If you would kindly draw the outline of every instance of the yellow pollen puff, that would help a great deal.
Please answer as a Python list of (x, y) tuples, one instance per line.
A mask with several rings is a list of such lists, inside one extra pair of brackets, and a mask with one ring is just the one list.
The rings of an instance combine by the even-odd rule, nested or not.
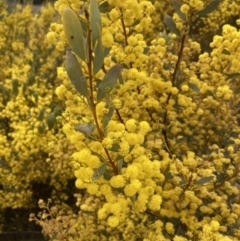
[(220, 226), (219, 222), (215, 220), (212, 220), (210, 224), (211, 227), (213, 231), (218, 231), (218, 230)]
[(202, 1), (198, 0), (190, 0), (189, 3), (189, 5), (193, 8), (197, 10), (201, 10), (202, 9), (204, 5)]
[(129, 165), (126, 169), (126, 174), (132, 179), (134, 179), (138, 177), (139, 171), (138, 167), (134, 165)]
[(160, 208), (162, 201), (162, 197), (159, 195), (153, 195), (151, 198), (150, 202), (148, 204), (149, 209), (154, 210), (152, 211), (156, 211), (160, 210)]
[(134, 46), (137, 45), (138, 41), (136, 37), (135, 36), (131, 36), (129, 37), (128, 37), (127, 41), (130, 46)]
[(110, 47), (112, 46), (114, 41), (113, 36), (109, 31), (105, 29), (105, 31), (103, 31), (102, 36), (102, 45), (105, 47)]
[(131, 133), (133, 133), (137, 131), (138, 126), (138, 122), (137, 121), (133, 119), (130, 119), (126, 121), (125, 125), (127, 130)]
[(171, 93), (174, 95), (177, 95), (179, 91), (176, 87), (172, 87), (171, 89)]
[(137, 179), (133, 179), (135, 180), (132, 180), (130, 184), (127, 184), (124, 188), (124, 192), (126, 196), (131, 197), (135, 195), (141, 188), (142, 187), (142, 183)]
[(109, 212), (108, 209), (104, 208), (102, 208), (98, 210), (98, 218), (100, 219), (104, 219), (108, 216)]
[(121, 175), (115, 175), (117, 176), (113, 176), (110, 181), (110, 185), (114, 188), (121, 188), (125, 186), (126, 185), (126, 181), (124, 177)]
[(180, 9), (181, 12), (185, 14), (188, 14), (189, 9), (190, 9), (189, 5), (185, 4), (183, 4)]
[(181, 87), (182, 91), (186, 92), (189, 91), (189, 86), (188, 85), (184, 85), (182, 86)]
[(119, 218), (116, 216), (112, 216), (108, 217), (108, 218), (107, 222), (110, 227), (117, 227), (119, 224)]
[(121, 213), (122, 209), (122, 207), (120, 203), (118, 202), (116, 203), (111, 204), (110, 211), (111, 213), (117, 216)]
[(109, 149), (112, 148), (113, 142), (113, 140), (111, 138), (107, 137), (103, 139), (102, 144), (105, 148)]
[(168, 233), (173, 235), (175, 232), (175, 230), (173, 224), (169, 222), (167, 222), (165, 226), (166, 229)]
[(112, 21), (113, 20), (114, 21), (115, 20), (119, 18), (120, 18), (120, 14), (118, 10), (119, 9), (113, 8), (109, 13), (109, 15)]

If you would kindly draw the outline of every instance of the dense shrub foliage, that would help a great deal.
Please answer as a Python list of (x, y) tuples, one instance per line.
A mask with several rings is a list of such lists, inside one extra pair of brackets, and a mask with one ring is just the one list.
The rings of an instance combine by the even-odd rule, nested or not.
[[(32, 213), (29, 220), (34, 220), (43, 227), (43, 232), (53, 240), (128, 240), (159, 241), (216, 240), (227, 241), (240, 239), (239, 225), (240, 207), (239, 191), (240, 153), (239, 103), (240, 83), (239, 72), (240, 38), (238, 14), (240, 6), (236, 1), (219, 0), (205, 1), (198, 0), (182, 1), (113, 0), (101, 1), (57, 0), (54, 5), (63, 23), (56, 18), (51, 24), (46, 36), (38, 30), (19, 32), (30, 34), (28, 43), (36, 43), (25, 48), (14, 39), (5, 37), (10, 41), (4, 48), (13, 48), (5, 54), (4, 66), (11, 63), (4, 71), (1, 118), (7, 123), (2, 129), (2, 166), (7, 167), (2, 172), (2, 192), (6, 192), (13, 201), (3, 205), (23, 205), (31, 200), (31, 181), (46, 182), (50, 180), (57, 190), (57, 180), (63, 183), (59, 189), (59, 196), (64, 194), (64, 188), (71, 175), (71, 166), (76, 179), (75, 185), (80, 191), (75, 195), (79, 212), (67, 211), (41, 199), (38, 204), (42, 210), (38, 218)], [(39, 19), (49, 19), (55, 13), (49, 5)], [(64, 48), (66, 52), (65, 66), (60, 65)], [(24, 51), (24, 58), (20, 58), (13, 51)], [(21, 12), (25, 22), (29, 10)], [(29, 192), (26, 200), (21, 195), (21, 191)], [(65, 160), (71, 152), (70, 164)], [(36, 50), (36, 45), (43, 36), (43, 40)], [(28, 24), (32, 25), (32, 19), (38, 18), (31, 16)], [(8, 17), (12, 22), (15, 18), (14, 14)], [(12, 195), (18, 195), (18, 202)], [(54, 75), (56, 67), (58, 78)], [(5, 13), (3, 19), (9, 19)], [(1, 31), (5, 34), (12, 31)], [(26, 173), (24, 178), (19, 174)], [(20, 31), (19, 25), (15, 32)]]
[(64, 203), (69, 199), (67, 187), (69, 182), (73, 177), (72, 168), (68, 161), (69, 154), (73, 148), (66, 139), (61, 129), (61, 124), (54, 124), (54, 122), (64, 106), (57, 98), (54, 93), (55, 88), (57, 84), (57, 73), (56, 68), (62, 64), (63, 60), (62, 54), (63, 46), (59, 44), (58, 45), (50, 44), (46, 41), (46, 34), (52, 21), (56, 21), (56, 15), (53, 6), (47, 4), (36, 16), (32, 12), (32, 6), (28, 5), (23, 8), (19, 4), (11, 13), (7, 13), (6, 6), (1, 1), (0, 8), (0, 213), (7, 209), (29, 209), (37, 206), (37, 202), (40, 197), (47, 197), (51, 196), (55, 201)]

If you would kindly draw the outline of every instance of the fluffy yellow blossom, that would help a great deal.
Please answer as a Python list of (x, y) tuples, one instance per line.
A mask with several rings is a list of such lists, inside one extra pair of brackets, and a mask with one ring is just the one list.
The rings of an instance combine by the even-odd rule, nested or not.
[(125, 125), (127, 130), (132, 133), (136, 132), (137, 129), (139, 124), (138, 123), (137, 121), (133, 119), (130, 119), (126, 121)]
[(108, 216), (109, 212), (109, 209), (103, 208), (102, 208), (98, 210), (98, 218), (100, 219), (104, 219)]
[(212, 229), (212, 230), (217, 231), (218, 231), (218, 230), (220, 226), (219, 222), (215, 220), (212, 220), (210, 224), (210, 225)]
[(137, 166), (135, 165), (129, 165), (126, 169), (125, 174), (126, 174), (128, 175), (130, 179), (134, 179), (138, 177), (139, 173), (139, 170)]
[(114, 41), (113, 35), (107, 30), (106, 30), (102, 32), (102, 45), (105, 47), (111, 47)]
[(109, 216), (107, 220), (108, 225), (111, 227), (113, 227), (113, 228), (118, 226), (119, 224), (119, 218), (116, 216), (112, 216), (114, 215), (110, 216)]
[(121, 175), (115, 175), (117, 176), (113, 176), (110, 181), (111, 186), (115, 188), (121, 188), (125, 186), (126, 185), (126, 181), (124, 177)]
[(148, 204), (149, 209), (154, 210), (152, 211), (156, 211), (160, 210), (162, 201), (162, 199), (160, 195), (153, 195), (152, 197), (151, 195), (150, 202)]
[(169, 222), (167, 222), (165, 226), (166, 229), (169, 234), (173, 235), (175, 232), (175, 230), (173, 224)]
[(124, 188), (124, 192), (127, 196), (131, 197), (135, 195), (140, 189), (142, 185), (142, 183), (137, 179), (133, 179), (135, 180), (131, 180), (131, 183), (126, 185)]
[(180, 9), (181, 12), (185, 14), (188, 14), (189, 9), (190, 9), (189, 5), (185, 4), (183, 4)]

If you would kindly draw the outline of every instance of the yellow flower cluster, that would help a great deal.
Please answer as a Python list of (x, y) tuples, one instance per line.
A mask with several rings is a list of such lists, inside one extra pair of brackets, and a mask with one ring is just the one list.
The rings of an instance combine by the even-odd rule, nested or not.
[[(101, 37), (104, 49), (112, 48), (105, 56), (101, 70), (93, 74), (92, 67), (96, 63), (88, 56), (87, 61), (81, 60), (82, 71), (87, 80), (87, 89), (90, 96), (82, 96), (73, 88), (63, 68), (58, 68), (58, 76), (61, 82), (55, 93), (65, 102), (66, 109), (62, 117), (63, 131), (76, 150), (71, 157), (77, 188), (85, 190), (92, 199), (79, 206), (82, 213), (86, 212), (95, 213), (89, 218), (78, 216), (79, 230), (91, 228), (96, 229), (103, 240), (107, 240), (105, 232), (112, 235), (112, 240), (136, 240), (133, 231), (143, 240), (239, 240), (238, 224), (239, 202), (238, 198), (239, 190), (234, 181), (239, 177), (239, 138), (240, 134), (238, 109), (239, 103), (238, 45), (239, 33), (235, 27), (224, 25), (222, 36), (215, 36), (210, 46), (213, 51), (206, 52), (196, 35), (188, 32), (191, 24), (195, 21), (198, 12), (208, 4), (199, 0), (184, 1), (180, 9), (191, 17), (185, 21), (175, 12), (172, 18), (181, 34), (161, 32), (157, 37), (147, 41), (152, 29), (151, 22), (157, 20), (156, 16), (151, 18), (154, 8), (150, 1), (138, 0), (109, 0), (104, 2), (97, 1), (100, 7), (107, 6), (108, 10), (101, 13), (102, 27)], [(82, 2), (74, 0), (68, 2), (60, 0), (55, 3), (56, 10), (61, 14), (66, 6), (71, 7), (82, 20), (87, 20), (89, 1)], [(115, 85), (105, 96), (99, 100), (106, 74), (114, 64), (121, 64), (123, 70)], [(65, 37), (61, 26), (53, 24), (46, 40), (65, 42)], [(206, 17), (203, 23), (215, 19), (210, 26), (214, 26), (219, 10)], [(167, 4), (163, 1), (155, 1), (156, 9)], [(205, 33), (207, 28), (196, 25), (201, 33)], [(92, 52), (92, 45), (88, 42), (88, 47)], [(223, 10), (227, 1), (222, 1)], [(87, 34), (91, 33), (87, 25)]]
[(60, 102), (53, 98), (56, 78), (56, 66), (62, 63), (61, 53), (53, 47), (53, 41), (50, 45), (44, 38), (52, 21), (55, 15), (55, 9), (49, 4), (41, 8), (38, 14), (33, 14), (32, 5), (27, 5), (23, 8), (20, 4), (8, 14), (1, 1), (0, 5), (1, 18), (0, 23), (0, 80), (0, 181), (1, 185), (0, 196), (1, 216), (6, 209), (24, 209), (34, 207), (40, 197), (35, 195), (40, 195), (46, 198), (41, 192), (42, 186), (47, 185), (50, 191), (47, 195), (52, 195), (53, 200), (61, 199), (66, 201), (67, 197), (66, 191), (62, 191), (68, 184), (69, 180), (74, 177), (72, 167), (68, 161), (69, 156), (73, 151), (72, 145), (67, 140), (60, 128), (60, 124), (56, 124), (55, 128), (51, 129), (47, 125), (46, 120), (49, 115), (54, 109), (54, 105), (60, 104)]

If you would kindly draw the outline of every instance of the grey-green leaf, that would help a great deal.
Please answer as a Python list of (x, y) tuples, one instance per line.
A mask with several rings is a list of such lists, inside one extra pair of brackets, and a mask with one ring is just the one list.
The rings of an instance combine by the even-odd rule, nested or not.
[(74, 52), (84, 61), (85, 61), (85, 55), (84, 38), (81, 24), (76, 13), (71, 9), (70, 8), (66, 8), (63, 13), (63, 17), (62, 15), (63, 21), (63, 26), (66, 37), (68, 43), (71, 47)]
[(46, 127), (45, 123), (41, 123), (38, 127), (38, 132), (41, 134), (43, 134), (46, 129)]
[(104, 52), (102, 44), (101, 38), (99, 38), (96, 43), (94, 50), (93, 68), (93, 71), (94, 75), (102, 68), (104, 60)]
[(113, 7), (114, 6), (112, 6), (107, 2), (109, 1), (105, 1), (99, 5), (99, 11), (102, 13), (106, 13), (110, 12)]
[(91, 181), (93, 182), (100, 178), (104, 173), (106, 169), (107, 165), (106, 161), (105, 163), (102, 164), (99, 168), (95, 170), (93, 176), (92, 174)]
[(222, 0), (212, 0), (210, 3), (205, 6), (205, 8), (198, 12), (197, 11), (197, 15), (202, 16), (204, 16), (212, 12), (217, 9), (217, 8), (219, 5), (221, 1)]
[(109, 181), (112, 177), (112, 176), (114, 176), (109, 173), (105, 171), (103, 175), (104, 179)]
[(213, 178), (213, 176), (207, 176), (209, 177), (205, 177), (200, 179), (193, 184), (199, 185), (202, 185), (206, 183), (211, 181)]
[(177, 0), (172, 0), (172, 5), (175, 11), (180, 18), (184, 21), (188, 20), (187, 19), (187, 18), (185, 14), (181, 12), (180, 7), (181, 9), (181, 3)]
[(94, 48), (96, 43), (101, 37), (101, 27), (102, 25), (101, 16), (98, 5), (96, 0), (90, 0), (90, 26), (91, 28), (92, 42)]
[(103, 120), (103, 124), (104, 130), (106, 128), (108, 124), (111, 119), (115, 109), (115, 108), (113, 105), (109, 107), (109, 110), (107, 114), (105, 116), (104, 114)]
[(172, 18), (173, 17), (168, 16), (170, 15), (165, 15), (164, 18), (164, 22), (171, 32), (175, 33), (176, 35), (181, 36), (181, 34), (179, 30), (176, 26), (176, 24)]
[(198, 86), (192, 83), (188, 83), (189, 88), (193, 90), (194, 92), (199, 93), (200, 91), (200, 90)]
[(18, 89), (19, 85), (18, 80), (14, 79), (12, 81), (12, 91), (13, 95), (18, 95)]
[(41, 121), (43, 120), (45, 114), (45, 110), (47, 110), (43, 107), (40, 111), (38, 115), (37, 119)]
[(52, 129), (56, 121), (56, 117), (54, 113), (53, 112), (48, 116), (47, 120), (47, 124), (50, 130)]
[(100, 84), (97, 91), (97, 102), (101, 101), (113, 88), (115, 85), (120, 75), (122, 70), (122, 66), (118, 64), (110, 68), (104, 77), (104, 78)]
[(124, 161), (122, 156), (118, 161), (118, 170), (119, 174), (121, 174), (123, 163)]
[(82, 95), (86, 97), (88, 97), (89, 94), (88, 91), (87, 81), (83, 74), (81, 66), (76, 57), (72, 52), (68, 51), (66, 53), (66, 70), (69, 78), (71, 82), (77, 91)]
[(75, 126), (74, 130), (75, 128), (75, 130), (80, 132), (87, 136), (91, 135), (92, 133), (95, 129), (96, 128), (95, 125), (94, 125), (90, 123), (85, 123)]

